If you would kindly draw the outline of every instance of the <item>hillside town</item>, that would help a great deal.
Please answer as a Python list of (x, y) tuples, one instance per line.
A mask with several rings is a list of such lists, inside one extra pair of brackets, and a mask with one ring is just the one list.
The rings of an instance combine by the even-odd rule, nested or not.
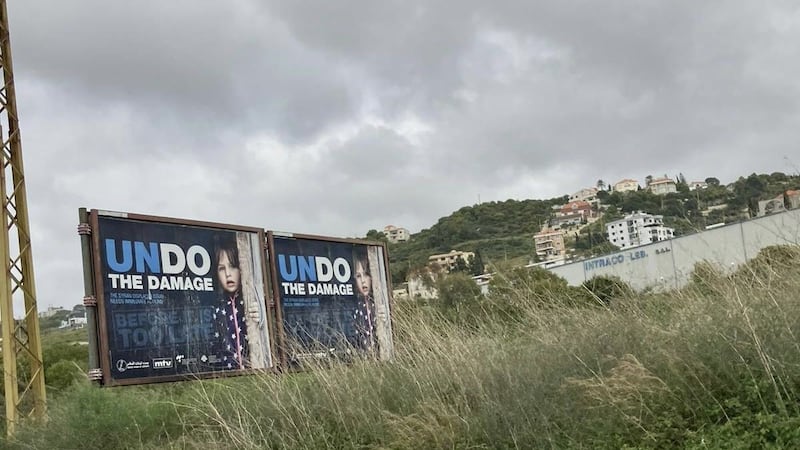
[[(589, 227), (600, 230), (606, 246), (601, 248), (607, 253), (631, 249), (662, 241), (666, 241), (688, 232), (676, 233), (675, 227), (667, 226), (664, 215), (644, 210), (636, 210), (621, 215), (610, 200), (612, 195), (623, 197), (631, 193), (645, 192), (663, 199), (673, 199), (682, 191), (700, 199), (700, 193), (710, 188), (723, 188), (729, 192), (734, 192), (734, 184), (720, 186), (718, 180), (711, 178), (701, 181), (686, 182), (681, 175), (675, 179), (666, 176), (657, 178), (646, 176), (643, 186), (638, 180), (626, 178), (609, 185), (598, 179), (595, 186), (583, 188), (565, 197), (566, 202), (552, 206), (550, 216), (532, 236), (534, 253), (525, 266), (548, 269), (597, 256), (596, 254), (579, 254), (574, 247), (581, 234)], [(480, 269), (476, 268), (476, 252), (454, 249), (448, 252), (429, 255), (424, 269), (409, 276), (404, 284), (395, 289), (395, 295), (401, 297), (432, 298), (436, 296), (435, 288), (424, 278), (443, 276), (454, 271), (471, 273), (475, 281), (485, 293), (492, 275), (484, 271), (483, 261), (479, 261)], [(731, 211), (731, 205), (723, 202), (707, 202), (699, 212), (707, 224), (696, 232), (723, 227), (727, 221), (741, 221), (800, 208), (800, 189), (787, 189), (776, 195), (754, 202), (754, 209), (747, 206)], [(402, 244), (412, 239), (411, 233), (405, 228), (387, 224), (383, 231), (386, 240), (393, 244)]]

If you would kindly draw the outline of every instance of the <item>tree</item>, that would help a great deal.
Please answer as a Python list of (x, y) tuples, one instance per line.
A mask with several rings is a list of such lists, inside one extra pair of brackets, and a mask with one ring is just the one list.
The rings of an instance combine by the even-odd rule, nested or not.
[(370, 240), (377, 241), (388, 242), (388, 240), (385, 234), (374, 229), (370, 229), (366, 234), (366, 238)]
[(453, 308), (463, 304), (476, 302), (480, 299), (481, 295), (480, 287), (467, 274), (459, 273), (452, 273), (437, 280), (436, 286), (438, 294), (438, 299), (442, 307), (449, 308)]
[(715, 187), (720, 185), (720, 180), (714, 177), (709, 177), (704, 180), (707, 185), (709, 186), (713, 186)]
[(596, 185), (598, 190), (603, 191), (605, 188), (606, 184), (602, 179), (598, 179)]
[(469, 272), (468, 262), (462, 257), (456, 258), (456, 259), (454, 267), (450, 270), (450, 272), (454, 272), (467, 273)]
[(585, 281), (582, 286), (605, 304), (609, 304), (612, 299), (625, 298), (629, 298), (633, 297), (634, 292), (630, 285), (618, 277), (614, 276), (595, 276), (590, 279)]
[(646, 185), (647, 186), (649, 186), (653, 180), (653, 176), (652, 175), (648, 175), (645, 177)]
[(525, 303), (541, 306), (553, 305), (562, 301), (564, 295), (568, 295), (569, 289), (566, 280), (551, 272), (541, 268), (516, 267), (505, 273), (499, 274), (493, 277), (489, 284), (489, 293), (494, 299), (511, 302), (519, 299)]
[(485, 270), (485, 266), (481, 255), (480, 250), (476, 249), (474, 256), (471, 257), (469, 263), (469, 272), (474, 276), (483, 274)]
[(689, 187), (685, 177), (682, 173), (678, 173), (680, 174), (676, 177), (676, 188), (678, 192), (685, 193), (689, 192)]

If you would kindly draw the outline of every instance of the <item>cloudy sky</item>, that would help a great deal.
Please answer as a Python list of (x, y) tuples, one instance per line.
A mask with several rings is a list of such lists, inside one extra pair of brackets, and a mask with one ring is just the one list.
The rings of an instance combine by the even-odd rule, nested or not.
[(82, 298), (80, 247), (75, 228), (79, 206), (265, 227), (269, 229), (352, 237), (391, 223), (418, 232), (460, 207), (481, 201), (554, 197), (605, 181), (682, 172), (690, 181), (715, 176), (726, 182), (753, 172), (797, 172), (800, 161), (800, 8), (796, 1), (501, 1), (226, 1), (186, 0), (122, 2), (79, 0), (69, 2), (9, 0), (9, 9), (40, 311), (51, 305), (72, 306)]

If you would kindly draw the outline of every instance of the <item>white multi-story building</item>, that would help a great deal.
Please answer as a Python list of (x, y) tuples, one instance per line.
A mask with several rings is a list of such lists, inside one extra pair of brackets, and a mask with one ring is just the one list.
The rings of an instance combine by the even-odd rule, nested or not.
[(663, 216), (659, 215), (653, 215), (641, 212), (636, 212), (616, 221), (606, 224), (608, 238), (609, 242), (622, 249), (630, 248), (655, 242), (670, 239), (674, 236), (674, 229), (663, 226)]
[(388, 225), (384, 227), (383, 232), (389, 242), (393, 243), (404, 242), (408, 241), (410, 237), (409, 231), (406, 229), (401, 227), (397, 227), (393, 225)]

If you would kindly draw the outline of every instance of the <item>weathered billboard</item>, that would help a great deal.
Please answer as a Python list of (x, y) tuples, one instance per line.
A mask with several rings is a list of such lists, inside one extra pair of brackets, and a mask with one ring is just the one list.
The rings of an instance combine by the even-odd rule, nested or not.
[(93, 242), (92, 247), (95, 287), (99, 315), (100, 359), (104, 385), (133, 384), (234, 374), (273, 367), (272, 346), (269, 327), (270, 312), (265, 301), (266, 270), (263, 251), (264, 233), (260, 229), (92, 210), (91, 215)]
[(393, 356), (389, 283), (386, 252), (383, 245), (371, 242), (302, 235), (286, 235), (268, 232), (268, 240), (273, 284), (283, 351), (290, 366), (298, 364), (307, 357), (360, 355), (387, 360)]

